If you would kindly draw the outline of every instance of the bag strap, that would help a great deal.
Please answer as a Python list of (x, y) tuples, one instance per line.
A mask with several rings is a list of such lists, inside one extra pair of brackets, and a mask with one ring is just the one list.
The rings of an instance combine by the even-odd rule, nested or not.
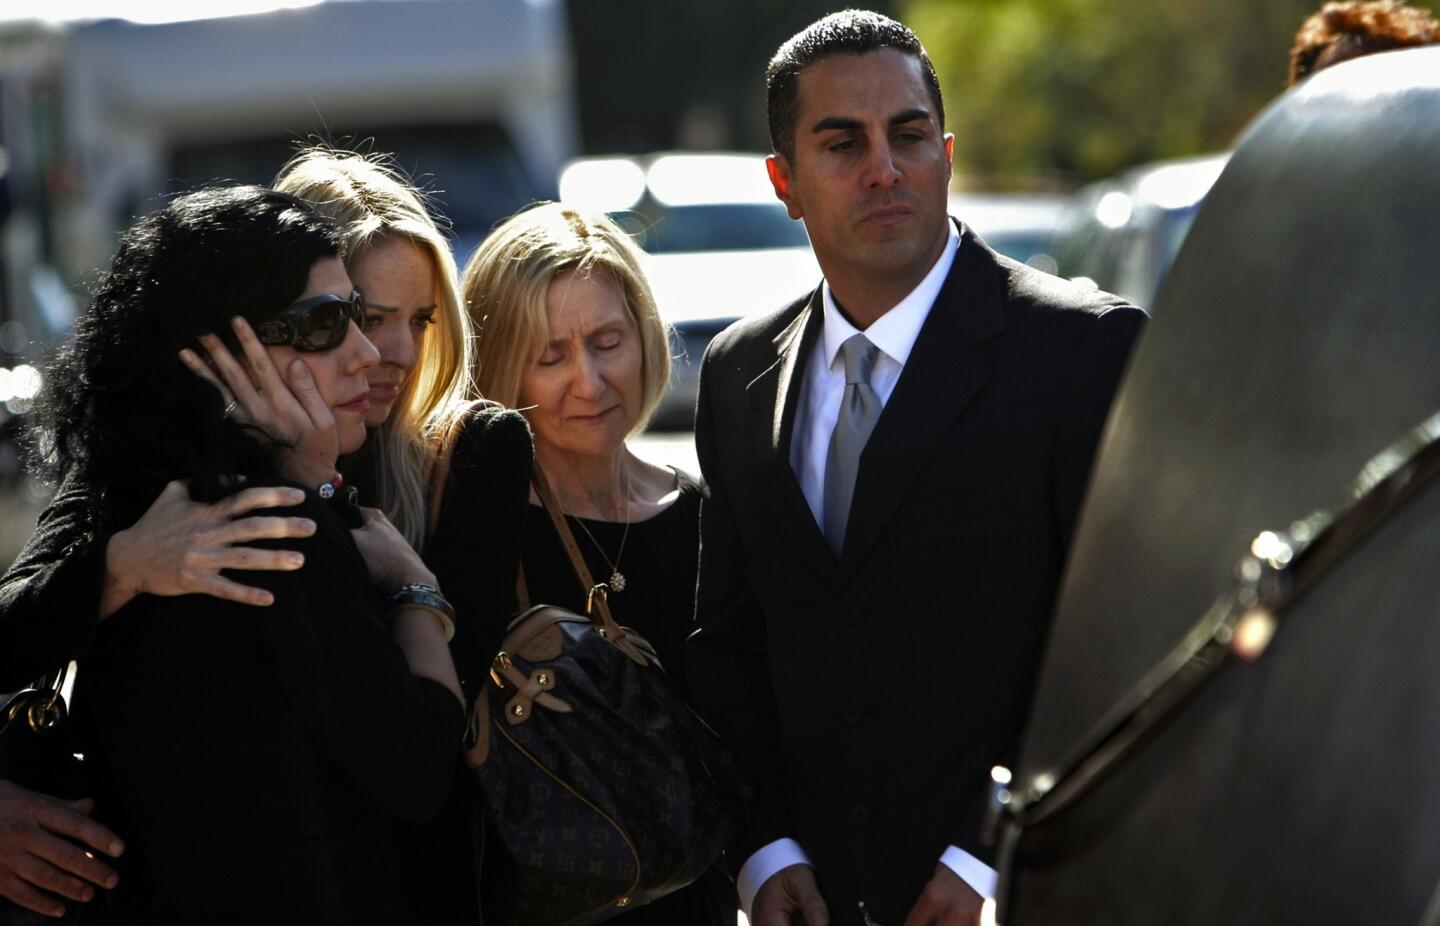
[[(648, 665), (648, 661), (629, 643), (626, 633), (614, 619), (608, 604), (609, 585), (602, 583), (596, 583), (582, 555), (562, 509), (538, 461), (532, 469), (532, 481), (537, 494), (553, 524), (578, 579), (587, 596), (585, 613), (595, 623), (600, 634), (614, 643), (633, 661), (641, 665)], [(517, 578), (517, 592), (525, 592), (523, 568)]]

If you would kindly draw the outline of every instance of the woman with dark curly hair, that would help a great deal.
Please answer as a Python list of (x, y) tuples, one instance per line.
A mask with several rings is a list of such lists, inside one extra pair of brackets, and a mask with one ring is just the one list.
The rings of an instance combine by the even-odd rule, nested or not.
[[(287, 483), (304, 492), (297, 515), (314, 523), (311, 537), (289, 540), (283, 556), (306, 568), (254, 574), (274, 606), (258, 610), (217, 597), (138, 595), (101, 623), (81, 665), (74, 712), (90, 766), (103, 770), (91, 783), (105, 822), (127, 835), (121, 887), (112, 899), (121, 920), (149, 922), (412, 922), (390, 833), (392, 818), (425, 819), (445, 798), (464, 715), (446, 641), (454, 622), (428, 568), (381, 515), (347, 508), (333, 460), (363, 444), (369, 401), (366, 375), (379, 356), (355, 325), (364, 313), (340, 259), (338, 232), (294, 197), (255, 186), (187, 193), (127, 232), (88, 313), (50, 371), (38, 410), (41, 459), (62, 490), (86, 501), (86, 516), (67, 525), (81, 540), (133, 524), (171, 481), (185, 480), (190, 498), (208, 503)], [(297, 397), (329, 440), (328, 459), (312, 445), (303, 456), (234, 420), (218, 392), (185, 369), (177, 352), (216, 332), (256, 370), (285, 370)], [(238, 314), (259, 336), (237, 341), (228, 326)]]
[[(439, 227), (444, 221), (386, 157), (315, 146), (302, 151), (276, 178), (275, 188), (296, 196), (339, 227), (345, 270), (366, 299), (362, 329), (379, 353), (379, 362), (367, 371), (370, 390), (365, 446), (338, 461), (348, 487), (358, 488), (361, 503), (381, 508), (413, 546), (427, 537), (425, 484), (439, 438), (464, 413), (453, 462), (452, 496), (463, 492), (475, 521), (456, 535), (470, 561), (470, 579), (496, 589), (476, 615), (474, 601), (460, 614), (451, 647), (457, 665), (488, 665), (489, 654), (474, 655), (474, 625), (514, 611), (514, 576), (531, 454), (529, 433), (521, 416), (494, 406), (467, 407), (456, 400), (470, 391), (467, 316), (460, 307), (452, 258)], [(252, 606), (275, 607), (276, 597), (265, 585), (244, 585), (253, 571), (299, 569), (284, 543), (254, 543), (309, 536), (315, 524), (281, 507), (299, 504), (305, 493), (286, 486), (251, 486), (206, 505), (173, 480), (133, 524), (115, 519), (102, 530), (93, 528), (88, 485), (71, 480), (55, 495), (30, 543), (0, 582), (0, 690), (8, 690), (88, 650), (102, 624), (136, 595), (209, 595)], [(0, 899), (58, 915), (66, 902), (90, 900), (117, 882), (109, 861), (124, 851), (121, 837), (92, 818), (93, 801), (69, 802), (0, 782)], [(180, 361), (218, 388), (230, 420), (276, 440), (291, 480), (307, 486), (326, 479), (336, 463), (332, 416), (311, 416), (297, 397), (314, 386), (301, 362), (279, 369), (261, 348), (247, 322), (238, 319), (230, 345), (251, 345), (239, 360), (214, 334), (200, 336), (199, 348), (180, 350)], [(421, 919), (443, 922), (434, 907), (466, 903), (445, 897), (463, 887), (468, 858), (440, 847), (461, 840), (436, 838), (435, 829), (463, 832), (465, 814), (449, 806), (434, 822), (400, 837), (402, 872)]]

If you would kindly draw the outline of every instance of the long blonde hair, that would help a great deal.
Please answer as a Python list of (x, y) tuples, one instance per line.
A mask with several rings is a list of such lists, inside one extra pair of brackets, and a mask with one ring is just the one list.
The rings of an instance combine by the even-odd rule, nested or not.
[(558, 203), (543, 203), (521, 211), (497, 226), (469, 259), (462, 278), (462, 289), (477, 337), (474, 379), (483, 396), (513, 409), (518, 406), (522, 376), (526, 368), (541, 356), (549, 339), (546, 301), (550, 283), (563, 273), (605, 273), (619, 285), (642, 342), (642, 408), (633, 431), (638, 432), (648, 422), (668, 386), (671, 360), (667, 331), (641, 266), (642, 253), (627, 234), (604, 214), (589, 215)]
[(426, 536), (426, 483), (438, 440), (473, 390), (470, 381), (471, 324), (458, 295), (454, 258), (424, 195), (402, 175), (389, 155), (357, 153), (325, 146), (312, 146), (301, 151), (283, 167), (273, 187), (301, 198), (342, 228), (346, 260), (381, 241), (402, 236), (430, 254), (435, 269), (438, 312), (433, 332), (427, 338), (417, 364), (402, 389), (392, 413), (372, 437), (364, 452), (372, 463), (370, 475), (377, 504), (417, 550)]

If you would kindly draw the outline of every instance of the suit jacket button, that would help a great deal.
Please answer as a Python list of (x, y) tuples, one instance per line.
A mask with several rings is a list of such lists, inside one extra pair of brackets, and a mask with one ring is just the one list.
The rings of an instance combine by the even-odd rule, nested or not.
[(843, 610), (841, 616), (842, 622), (847, 625), (853, 626), (859, 623), (861, 616), (861, 610), (857, 607), (848, 607)]
[(869, 810), (863, 805), (856, 804), (852, 808), (850, 814), (850, 820), (854, 825), (861, 826), (865, 825), (869, 819)]
[(863, 717), (863, 711), (858, 707), (852, 706), (844, 711), (842, 716), (845, 723), (851, 725), (856, 725), (860, 723)]

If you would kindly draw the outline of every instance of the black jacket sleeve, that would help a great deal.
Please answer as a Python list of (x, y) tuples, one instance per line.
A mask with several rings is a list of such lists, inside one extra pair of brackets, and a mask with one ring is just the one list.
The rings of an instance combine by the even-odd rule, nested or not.
[(697, 585), (695, 630), (686, 643), (685, 670), (697, 709), (727, 744), (735, 750), (754, 785), (753, 798), (746, 810), (746, 823), (729, 850), (736, 869), (757, 850), (778, 839), (797, 836), (788, 811), (789, 784), (783, 760), (775, 697), (770, 679), (764, 613), (750, 585), (748, 557), (733, 515), (727, 483), (718, 463), (715, 408), (725, 397), (712, 394), (717, 360), (708, 352), (702, 367), (695, 436), (698, 456), (707, 489), (700, 511), (700, 556)]
[(484, 679), (510, 619), (517, 607), (515, 583), (521, 552), (533, 455), (531, 436), (523, 416), (492, 404), (479, 404), (470, 413), (456, 439), (439, 514), (424, 552), (440, 586), (457, 611), (457, 628), (450, 648), (468, 701)]
[(1090, 319), (1083, 336), (1070, 355), (1071, 365), (1059, 407), (1052, 465), (1056, 517), (1067, 552), (1071, 544), (1106, 422), (1131, 353), (1147, 319), (1141, 310), (1128, 306), (1118, 306)]
[(94, 500), (79, 480), (66, 480), (42, 514), (30, 540), (0, 581), (0, 691), (15, 690), (83, 653), (94, 640), (104, 573), (106, 540), (97, 534), (94, 522)]

